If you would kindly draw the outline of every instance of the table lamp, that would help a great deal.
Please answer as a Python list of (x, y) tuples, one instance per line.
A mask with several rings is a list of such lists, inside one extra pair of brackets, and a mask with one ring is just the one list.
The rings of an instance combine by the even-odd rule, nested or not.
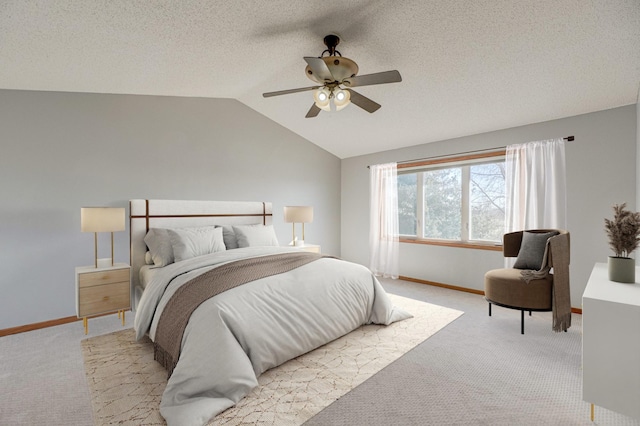
[[(313, 206), (284, 206), (284, 217), (285, 223), (292, 223), (292, 243), (289, 245), (300, 246), (304, 246), (304, 224), (313, 222)], [(295, 233), (295, 223), (302, 223), (302, 238), (299, 242), (296, 238)]]
[(94, 239), (95, 267), (98, 268), (98, 243), (97, 232), (111, 232), (111, 265), (114, 266), (113, 232), (121, 231), (125, 230), (125, 208), (97, 207), (83, 207), (81, 210), (81, 232), (94, 232)]

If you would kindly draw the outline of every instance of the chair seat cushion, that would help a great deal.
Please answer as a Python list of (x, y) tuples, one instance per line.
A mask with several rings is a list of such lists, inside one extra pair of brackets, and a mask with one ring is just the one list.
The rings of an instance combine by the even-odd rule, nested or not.
[(521, 270), (510, 268), (505, 269), (497, 269), (489, 271), (485, 275), (485, 298), (490, 302), (517, 309), (546, 310), (552, 310), (552, 297), (553, 275), (549, 274), (546, 278), (528, 281), (528, 283), (521, 279)]

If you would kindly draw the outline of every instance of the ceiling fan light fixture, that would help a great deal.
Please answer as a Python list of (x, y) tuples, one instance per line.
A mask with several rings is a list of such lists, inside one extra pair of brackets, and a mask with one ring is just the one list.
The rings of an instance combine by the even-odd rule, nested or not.
[(350, 98), (350, 93), (348, 90), (340, 89), (335, 94), (334, 98), (334, 102), (336, 109), (336, 111), (340, 111), (351, 103)]
[(306, 63), (305, 73), (309, 79), (318, 84), (313, 86), (263, 93), (263, 98), (307, 91), (313, 91), (314, 102), (305, 117), (310, 118), (316, 117), (322, 111), (340, 111), (351, 103), (370, 113), (377, 111), (382, 106), (351, 88), (358, 87), (398, 82), (402, 81), (400, 73), (395, 70), (362, 75), (358, 75), (358, 65), (352, 60), (343, 56), (335, 48), (341, 40), (335, 35), (327, 35), (324, 40), (327, 49), (319, 57), (309, 56), (302, 57)]
[(330, 111), (330, 91), (326, 88), (322, 88), (314, 91), (314, 98), (316, 106), (321, 109), (326, 111)]

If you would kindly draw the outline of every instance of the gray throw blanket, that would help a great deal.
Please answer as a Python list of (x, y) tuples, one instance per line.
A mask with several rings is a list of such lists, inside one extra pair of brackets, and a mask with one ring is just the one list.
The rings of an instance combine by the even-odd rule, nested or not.
[(308, 252), (296, 252), (256, 257), (235, 261), (222, 265), (194, 278), (183, 285), (174, 293), (165, 307), (158, 322), (154, 345), (154, 359), (166, 368), (171, 375), (178, 361), (181, 348), (183, 333), (193, 311), (206, 300), (218, 294), (248, 282), (289, 271), (326, 256)]
[(553, 283), (552, 310), (553, 320), (552, 327), (553, 331), (558, 332), (567, 330), (571, 325), (571, 311), (570, 290), (569, 267), (569, 238), (568, 234), (559, 234), (548, 239), (545, 249), (541, 269), (537, 271), (525, 270), (521, 272), (522, 279), (527, 282), (536, 279), (543, 279), (548, 275), (551, 268), (553, 268)]

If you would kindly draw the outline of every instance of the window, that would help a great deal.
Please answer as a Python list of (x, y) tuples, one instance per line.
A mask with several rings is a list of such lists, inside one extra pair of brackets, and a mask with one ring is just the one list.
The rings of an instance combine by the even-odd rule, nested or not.
[(398, 176), (398, 196), (399, 226), (401, 237), (417, 240), (478, 244), (493, 244), (501, 242), (504, 231), (505, 205), (505, 168), (504, 151), (469, 156), (399, 165)]

